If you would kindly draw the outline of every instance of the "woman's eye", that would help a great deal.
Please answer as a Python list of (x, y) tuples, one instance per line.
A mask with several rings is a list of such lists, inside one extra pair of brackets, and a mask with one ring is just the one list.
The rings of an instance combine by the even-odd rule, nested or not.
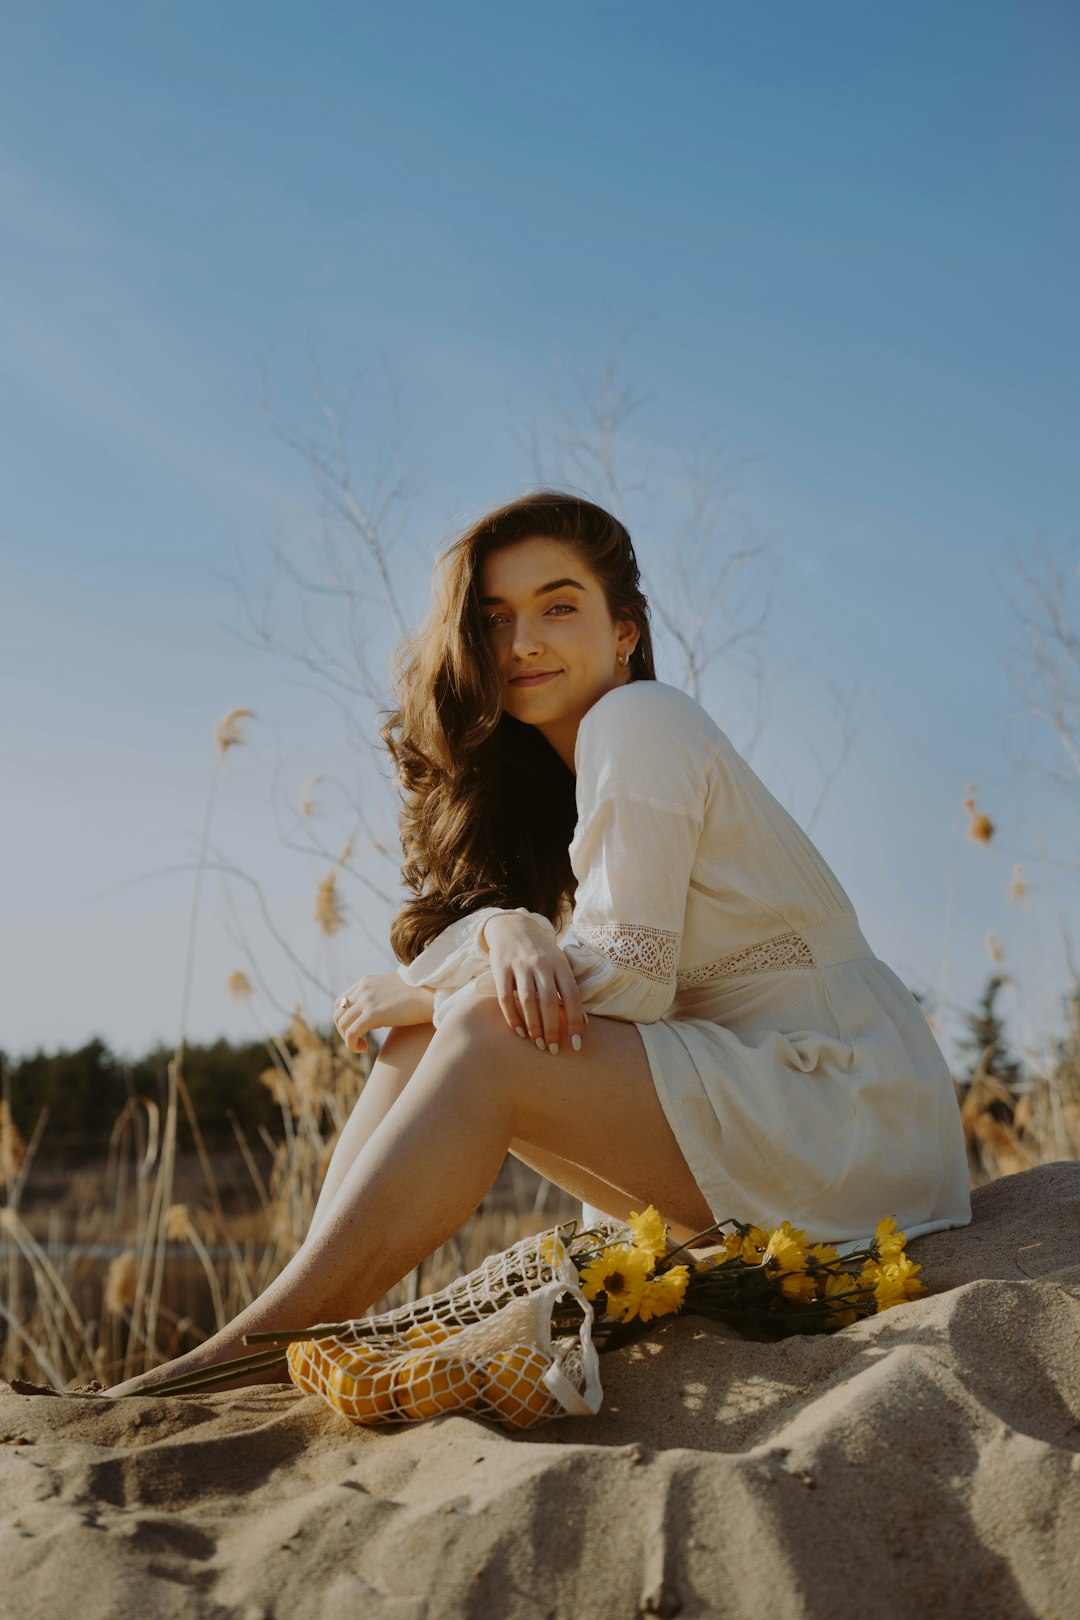
[[(570, 613), (577, 611), (575, 605), (570, 603), (555, 603), (546, 612), (551, 613), (558, 609), (563, 609)], [(498, 623), (504, 616), (499, 614), (489, 615), (485, 622), (490, 629), (496, 627)]]

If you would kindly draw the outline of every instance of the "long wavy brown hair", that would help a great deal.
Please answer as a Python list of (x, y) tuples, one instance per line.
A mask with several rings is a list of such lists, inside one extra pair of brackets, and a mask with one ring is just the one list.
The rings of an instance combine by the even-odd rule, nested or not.
[(656, 680), (647, 600), (640, 588), (638, 566), (627, 528), (605, 509), (573, 494), (541, 488), (488, 513), (459, 536), (435, 561), (432, 610), (425, 621), (399, 644), (391, 662), (395, 702), (379, 732), (393, 760), (402, 802), (400, 825), (403, 882), (414, 896), (393, 919), (390, 942), (399, 961), (410, 962), (450, 923), (485, 906), (528, 907), (556, 923), (564, 898), (572, 901), (576, 887), (568, 852), (576, 821), (575, 777), (538, 729), (503, 712), (501, 681), (479, 604), (479, 581), (482, 564), (491, 552), (529, 537), (549, 538), (571, 546), (602, 584), (611, 619), (631, 619), (641, 632), (628, 666), (632, 680)]

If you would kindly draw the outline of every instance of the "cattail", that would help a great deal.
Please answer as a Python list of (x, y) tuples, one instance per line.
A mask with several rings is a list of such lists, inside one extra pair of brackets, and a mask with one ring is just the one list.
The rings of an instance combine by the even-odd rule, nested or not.
[(244, 719), (255, 719), (254, 712), (244, 708), (237, 708), (230, 711), (218, 724), (215, 729), (215, 741), (221, 755), (224, 756), (229, 748), (246, 742), (240, 723)]
[(26, 1145), (13, 1118), (8, 1100), (0, 1098), (0, 1173), (7, 1182), (14, 1179), (21, 1167), (26, 1155)]
[(1013, 878), (1009, 888), (1009, 895), (1011, 899), (1018, 900), (1024, 898), (1027, 892), (1023, 866), (1018, 862), (1013, 868)]
[(278, 1106), (288, 1106), (295, 1118), (297, 1111), (292, 1102), (288, 1072), (284, 1073), (274, 1065), (260, 1071), (257, 1079), (269, 1090)]
[(964, 807), (969, 813), (970, 819), (967, 831), (969, 837), (978, 842), (989, 843), (994, 830), (993, 822), (985, 814), (976, 810), (974, 797), (970, 796), (964, 799)]
[(227, 991), (234, 1000), (249, 1000), (253, 993), (252, 986), (245, 973), (241, 970), (236, 970), (228, 976)]
[(166, 1214), (166, 1240), (182, 1242), (187, 1238), (189, 1221), (187, 1205), (183, 1203), (169, 1205)]
[(125, 1251), (111, 1261), (107, 1272), (104, 1293), (105, 1309), (115, 1316), (121, 1314), (130, 1307), (134, 1299), (136, 1283), (136, 1257), (132, 1251)]
[(332, 869), (320, 883), (314, 917), (324, 935), (334, 935), (344, 924), (344, 915), (336, 887), (336, 874)]
[(991, 960), (995, 965), (1001, 963), (1004, 953), (1002, 948), (995, 935), (992, 932), (987, 935), (986, 942), (987, 947)]
[(303, 815), (308, 819), (322, 814), (322, 806), (318, 801), (306, 796), (317, 783), (324, 779), (323, 775), (318, 775), (309, 781), (304, 790), (304, 796), (301, 800), (300, 807)]

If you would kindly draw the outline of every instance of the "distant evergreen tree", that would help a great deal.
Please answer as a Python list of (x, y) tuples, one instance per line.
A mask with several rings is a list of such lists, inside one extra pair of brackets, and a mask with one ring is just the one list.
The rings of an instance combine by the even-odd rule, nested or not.
[(10, 1066), (12, 1116), (23, 1138), (28, 1141), (43, 1107), (49, 1110), (38, 1154), (70, 1162), (104, 1149), (113, 1123), (123, 1107), (128, 1094), (122, 1069), (104, 1041), (96, 1036), (76, 1051), (61, 1050), (50, 1056), (41, 1050)]
[(971, 1061), (966, 1074), (960, 1078), (965, 1090), (978, 1075), (995, 1079), (1014, 1093), (1022, 1075), (1022, 1064), (1012, 1055), (1004, 1030), (1004, 1023), (996, 1009), (996, 1000), (1003, 985), (1008, 981), (1003, 975), (993, 974), (988, 980), (975, 1013), (966, 1014), (964, 1021), (968, 1031), (967, 1037), (957, 1039), (959, 1048), (971, 1054)]
[(1054, 1058), (1051, 1070), (1051, 1083), (1061, 1104), (1072, 1110), (1072, 1119), (1078, 1122), (1070, 1126), (1074, 1134), (1073, 1149), (1080, 1152), (1080, 1122), (1075, 1111), (1080, 1107), (1080, 980), (1075, 980), (1072, 987), (1062, 998), (1065, 1018), (1065, 1034), (1054, 1041)]
[[(8, 1064), (13, 1119), (24, 1140), (29, 1140), (43, 1106), (49, 1113), (37, 1153), (40, 1160), (72, 1164), (105, 1154), (112, 1128), (129, 1098), (141, 1094), (165, 1108), (171, 1050), (160, 1046), (130, 1064), (117, 1058), (102, 1039), (95, 1037), (77, 1051), (38, 1052)], [(270, 1091), (259, 1081), (259, 1074), (271, 1065), (266, 1046), (256, 1041), (238, 1047), (221, 1038), (209, 1046), (185, 1045), (183, 1072), (198, 1123), (208, 1146), (236, 1145), (229, 1112), (235, 1114), (251, 1143), (257, 1141), (261, 1125), (277, 1140), (282, 1136), (281, 1112)], [(176, 1123), (179, 1148), (190, 1149), (195, 1143), (182, 1106)]]

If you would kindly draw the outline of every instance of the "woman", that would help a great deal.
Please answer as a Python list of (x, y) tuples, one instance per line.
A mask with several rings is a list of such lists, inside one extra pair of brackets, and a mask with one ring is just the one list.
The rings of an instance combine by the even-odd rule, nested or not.
[(864, 1241), (886, 1213), (910, 1236), (970, 1221), (967, 1167), (952, 1077), (917, 1003), (893, 971), (872, 953), (845, 892), (806, 834), (775, 800), (700, 704), (655, 677), (648, 614), (629, 534), (611, 514), (575, 496), (543, 490), (487, 514), (440, 559), (433, 612), (395, 663), (398, 704), (382, 731), (402, 787), (403, 876), (415, 896), (394, 921), (391, 938), (400, 968), (358, 979), (335, 1003), (335, 1023), (349, 1050), (361, 1050), (371, 1029), (389, 1030), (331, 1160), (305, 1244), (262, 1296), (199, 1349), (110, 1391), (149, 1389), (161, 1378), (244, 1353), (243, 1333), (357, 1317), (462, 1225), (491, 1186), (508, 1150), (594, 1209), (620, 1219), (652, 1202), (680, 1239), (730, 1216), (768, 1227), (787, 1217), (815, 1240)]

